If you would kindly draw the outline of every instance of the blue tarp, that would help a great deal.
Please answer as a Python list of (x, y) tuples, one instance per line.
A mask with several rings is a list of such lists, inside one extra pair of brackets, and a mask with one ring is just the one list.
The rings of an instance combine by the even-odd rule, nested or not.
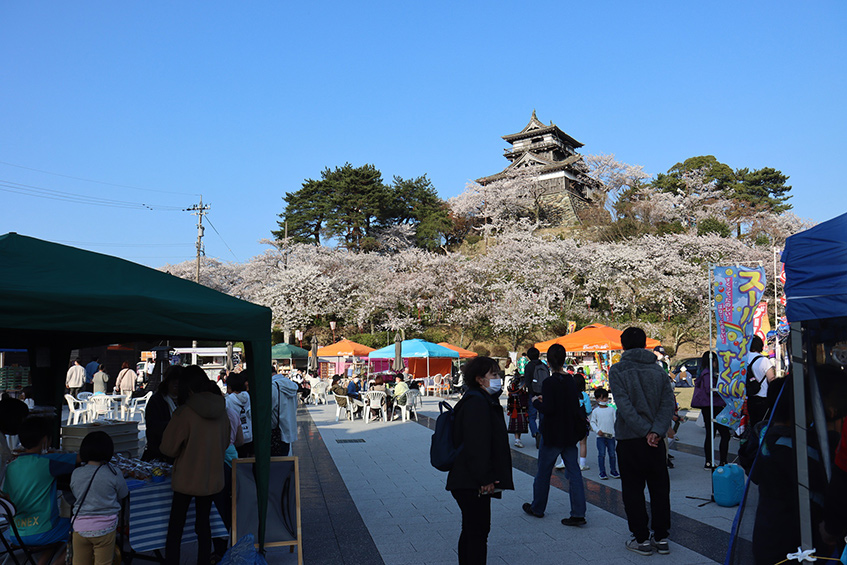
[(789, 322), (796, 322), (828, 318), (847, 316), (847, 213), (787, 238), (782, 260), (785, 264), (785, 276), (786, 314)]
[[(420, 339), (405, 340), (401, 342), (401, 354), (402, 358), (458, 358), (459, 354), (451, 349)], [(369, 359), (394, 359), (395, 355), (395, 344), (391, 344), (368, 354)]]

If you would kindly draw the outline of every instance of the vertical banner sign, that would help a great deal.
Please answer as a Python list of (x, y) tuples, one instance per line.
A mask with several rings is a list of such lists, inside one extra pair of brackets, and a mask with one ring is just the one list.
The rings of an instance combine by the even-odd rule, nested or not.
[(749, 268), (741, 266), (718, 267), (714, 269), (713, 291), (717, 324), (716, 348), (719, 364), (719, 371), (717, 381), (717, 390), (722, 399), (726, 402), (726, 406), (714, 420), (718, 423), (736, 429), (740, 422), (744, 396), (746, 375), (746, 356), (753, 333), (753, 319), (765, 289), (766, 279), (764, 267)]
[(570, 334), (574, 332), (576, 328), (576, 321), (568, 321), (567, 324), (567, 334)]

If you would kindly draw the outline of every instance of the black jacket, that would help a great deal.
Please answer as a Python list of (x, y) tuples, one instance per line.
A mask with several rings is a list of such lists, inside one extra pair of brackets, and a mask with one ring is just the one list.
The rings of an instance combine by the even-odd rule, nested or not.
[(497, 398), (477, 389), (466, 392), (455, 408), (456, 412), (453, 433), (455, 446), (463, 445), (448, 476), (446, 490), (470, 489), (477, 490), (482, 486), (498, 482), (496, 488), (514, 490), (512, 475), (511, 456), (503, 410)]
[(146, 430), (146, 436), (147, 444), (142, 459), (148, 461), (155, 459), (162, 460), (172, 463), (173, 459), (162, 454), (159, 449), (162, 439), (164, 431), (168, 424), (171, 418), (170, 410), (163, 394), (155, 393), (150, 398), (147, 404), (145, 412)]
[(536, 367), (540, 364), (544, 365), (543, 361), (536, 359), (528, 362), (525, 368), (523, 385), (531, 394), (541, 394), (542, 391), (540, 387), (536, 388), (536, 386), (533, 382)]
[(575, 434), (575, 418), (581, 417), (579, 409), (580, 401), (580, 394), (572, 377), (558, 373), (554, 373), (542, 383), (542, 401), (536, 400), (533, 404), (544, 417), (541, 422), (540, 430), (545, 446), (565, 447), (575, 445), (578, 441)]

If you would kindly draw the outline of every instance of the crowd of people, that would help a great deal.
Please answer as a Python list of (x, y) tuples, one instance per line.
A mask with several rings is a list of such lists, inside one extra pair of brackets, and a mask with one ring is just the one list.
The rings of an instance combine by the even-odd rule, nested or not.
[[(81, 443), (79, 453), (52, 452), (54, 423), (48, 417), (30, 416), (25, 402), (5, 396), (0, 403), (0, 486), (3, 499), (16, 507), (14, 522), (21, 541), (31, 547), (58, 546), (70, 538), (74, 564), (111, 563), (116, 550), (116, 531), (121, 499), (127, 496), (127, 486), (121, 471), (110, 464), (115, 449), (111, 437), (101, 430), (88, 433)], [(211, 538), (210, 514), (213, 503), (228, 531), (231, 527), (231, 461), (236, 458), (253, 456), (253, 424), (247, 372), (227, 374), (225, 380), (225, 392), (198, 366), (170, 366), (145, 407), (146, 443), (141, 459), (145, 461), (161, 461), (172, 464), (171, 486), (174, 494), (168, 521), (165, 562), (178, 564), (188, 506), (193, 499), (196, 515), (194, 526), (198, 541), (197, 564), (207, 565), (218, 561), (226, 550), (229, 540)], [(301, 386), (272, 367), (271, 388), (271, 455), (286, 456), (297, 437), (296, 409)], [(77, 394), (86, 384), (85, 368), (75, 359), (65, 382)], [(115, 387), (129, 393), (137, 383), (137, 374), (125, 363)], [(61, 517), (58, 492), (61, 483), (73, 503), (72, 519)], [(6, 436), (18, 436), (21, 448), (15, 453), (6, 442)], [(41, 562), (48, 563), (55, 550), (41, 553)], [(99, 363), (90, 383), (95, 384), (102, 367)], [(4, 532), (13, 544), (18, 543), (11, 531)]]
[[(466, 392), (455, 408), (454, 446), (462, 448), (446, 482), (463, 515), (459, 547), (459, 563), (484, 563), (490, 520), (490, 498), (512, 487), (507, 434), (514, 434), (514, 447), (524, 448), (523, 436), (529, 434), (535, 439), (538, 456), (531, 501), (523, 504), (524, 513), (537, 518), (545, 517), (553, 468), (565, 468), (571, 513), (560, 521), (563, 525), (577, 527), (587, 524), (585, 492), (582, 472), (588, 469), (585, 449), (588, 432), (595, 433), (600, 480), (620, 479), (623, 504), (631, 536), (625, 543), (626, 548), (641, 555), (668, 554), (671, 523), (669, 468), (673, 468), (668, 443), (681, 423), (673, 385), (694, 385), (692, 407), (700, 409), (707, 431), (703, 448), (706, 470), (728, 464), (728, 445), (733, 429), (713, 421), (725, 404), (716, 390), (718, 371), (716, 354), (706, 351), (692, 382), (686, 370), (671, 374), (663, 348), (646, 349), (646, 333), (636, 326), (622, 331), (620, 360), (608, 369), (608, 385), (589, 388), (585, 372), (566, 364), (567, 352), (559, 345), (550, 346), (545, 363), (536, 348), (531, 348), (513, 364), (508, 359), (502, 371), (491, 358), (478, 357), (463, 368)], [(762, 423), (774, 406), (776, 378), (770, 360), (762, 355), (763, 341), (753, 336), (745, 362), (749, 380), (757, 381), (750, 389), (743, 424), (754, 435), (760, 433)], [(759, 470), (766, 500), (759, 508), (763, 532), (769, 523), (789, 531), (795, 524), (775, 519), (777, 507), (797, 503), (783, 477), (765, 460)], [(774, 416), (777, 426), (762, 440), (771, 445), (783, 445), (777, 437), (779, 422), (789, 417), (785, 404)], [(847, 530), (847, 512), (834, 512), (830, 522), (837, 531)], [(500, 413), (501, 376), (508, 378), (505, 420)], [(712, 426), (720, 439), (718, 460), (714, 462)], [(847, 493), (847, 463), (843, 463), (841, 488)], [(786, 469), (790, 451), (783, 449), (781, 469)], [(769, 544), (770, 556), (775, 545), (782, 551), (786, 543)], [(649, 491), (651, 513), (647, 511), (645, 491)], [(768, 485), (781, 477), (780, 490)], [(847, 461), (847, 447), (842, 448), (842, 462)], [(753, 457), (759, 442), (751, 440)], [(487, 418), (489, 407), (498, 417)], [(822, 537), (831, 536), (822, 526)], [(847, 405), (837, 413), (843, 418)], [(772, 563), (760, 557), (756, 563)], [(791, 544), (796, 536), (787, 536)], [(778, 446), (772, 453), (782, 453)]]

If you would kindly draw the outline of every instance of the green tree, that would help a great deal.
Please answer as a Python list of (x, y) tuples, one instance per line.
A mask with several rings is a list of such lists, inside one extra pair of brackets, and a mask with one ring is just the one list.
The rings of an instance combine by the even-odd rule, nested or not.
[(416, 229), (416, 246), (432, 251), (439, 248), (447, 233), (454, 227), (446, 203), (439, 198), (433, 185), (426, 175), (412, 179), (405, 179), (395, 175), (391, 188), (393, 195), (388, 213), (390, 222), (414, 225)]
[(735, 183), (736, 177), (731, 167), (719, 161), (712, 155), (692, 157), (676, 164), (668, 170), (667, 174), (659, 173), (651, 184), (664, 192), (677, 192), (684, 191), (685, 187), (682, 181), (684, 174), (698, 170), (702, 170), (706, 181), (715, 181), (718, 188), (725, 190)]
[(285, 222), (288, 221), (288, 235), (295, 243), (312, 243), (320, 245), (320, 237), (329, 209), (329, 186), (324, 180), (320, 181), (307, 179), (303, 182), (301, 190), (288, 194), (283, 198), (286, 203), (285, 211), (279, 215), (278, 230), (272, 231), (272, 235), (278, 240), (282, 240), (285, 236)]
[(751, 204), (758, 207), (762, 207), (774, 213), (778, 214), (791, 209), (792, 205), (787, 202), (792, 195), (788, 194), (793, 187), (786, 185), (789, 177), (780, 171), (769, 167), (751, 171), (746, 168), (737, 170), (735, 174), (737, 179), (732, 188), (730, 196), (737, 201)]
[(384, 225), (389, 215), (388, 210), (392, 195), (390, 189), (383, 183), (381, 172), (372, 165), (367, 164), (357, 168), (346, 162), (345, 165), (332, 171), (326, 169), (323, 174), (324, 182), (328, 183), (331, 195), (328, 201), (332, 212), (326, 216), (325, 230), (329, 236), (341, 239), (349, 250), (358, 250), (362, 248), (365, 238), (372, 238), (374, 230)]

